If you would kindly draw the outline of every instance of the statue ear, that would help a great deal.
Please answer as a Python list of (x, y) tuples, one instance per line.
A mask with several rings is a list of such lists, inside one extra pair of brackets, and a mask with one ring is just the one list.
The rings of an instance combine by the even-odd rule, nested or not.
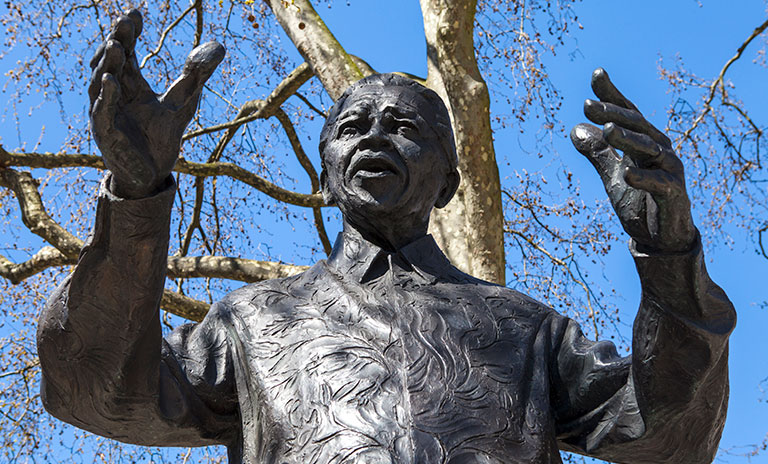
[(324, 203), (329, 206), (335, 205), (335, 200), (332, 195), (329, 187), (328, 187), (326, 170), (323, 168), (320, 174), (320, 181), (321, 193), (323, 197)]
[(460, 183), (460, 176), (457, 169), (453, 170), (447, 174), (445, 184), (438, 197), (435, 203), (435, 207), (442, 208), (447, 205), (454, 195)]

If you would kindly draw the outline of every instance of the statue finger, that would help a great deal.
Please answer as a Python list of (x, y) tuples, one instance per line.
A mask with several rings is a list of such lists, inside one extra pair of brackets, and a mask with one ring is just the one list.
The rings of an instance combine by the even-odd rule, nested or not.
[(619, 91), (611, 81), (606, 71), (602, 68), (598, 68), (593, 72), (591, 80), (591, 86), (594, 93), (600, 100), (614, 104), (624, 108), (637, 111), (637, 107)]
[(123, 48), (125, 59), (125, 66), (121, 73), (116, 75), (120, 83), (123, 95), (128, 101), (138, 98), (144, 100), (148, 95), (155, 95), (151, 88), (141, 74), (135, 52), (135, 48), (136, 42), (143, 29), (143, 19), (141, 14), (137, 9), (132, 9), (120, 17), (114, 25), (109, 35), (110, 39), (118, 42)]
[(125, 61), (125, 54), (121, 45), (117, 41), (109, 39), (106, 43), (102, 56), (98, 64), (93, 71), (89, 85), (88, 92), (92, 107), (102, 91), (103, 75), (110, 74), (113, 78), (121, 74)]
[(624, 171), (624, 179), (629, 186), (649, 192), (654, 197), (660, 196), (664, 197), (668, 196), (676, 190), (678, 190), (679, 184), (678, 180), (672, 174), (660, 169), (645, 169), (631, 166), (627, 166)]
[(621, 161), (621, 158), (608, 143), (603, 136), (603, 131), (597, 127), (590, 124), (579, 124), (571, 130), (570, 137), (572, 142), (576, 149), (591, 162), (604, 182), (609, 180)]
[(172, 109), (186, 113), (190, 119), (196, 108), (203, 86), (213, 73), (224, 57), (226, 52), (223, 46), (215, 42), (209, 42), (195, 48), (187, 58), (181, 76), (175, 81), (161, 98), (161, 101)]
[(664, 158), (665, 148), (654, 140), (648, 135), (623, 128), (613, 123), (609, 123), (604, 126), (603, 133), (605, 138), (612, 146), (617, 148), (633, 159), (637, 165), (642, 166), (650, 165), (659, 166)]
[(141, 34), (143, 30), (143, 19), (142, 15), (140, 11), (134, 8), (128, 11), (125, 15), (133, 22), (134, 28), (134, 39), (138, 39)]
[(105, 135), (110, 134), (114, 134), (114, 123), (117, 110), (120, 93), (120, 86), (116, 78), (111, 73), (104, 73), (101, 78), (100, 92), (94, 102), (91, 114), (91, 126), (97, 143), (104, 139)]
[(137, 36), (135, 32), (136, 25), (132, 19), (127, 15), (121, 15), (114, 25), (108, 37), (108, 39), (119, 41), (125, 51), (126, 56), (130, 56), (134, 51)]
[(631, 130), (646, 134), (658, 143), (662, 144), (666, 147), (670, 147), (671, 143), (667, 136), (660, 131), (643, 117), (639, 111), (628, 109), (612, 103), (587, 99), (584, 104), (584, 113), (587, 117), (591, 121), (597, 124), (605, 124), (612, 122)]
[(107, 45), (108, 40), (101, 43), (94, 54), (89, 64), (91, 70), (94, 70), (100, 62), (106, 48), (106, 43)]

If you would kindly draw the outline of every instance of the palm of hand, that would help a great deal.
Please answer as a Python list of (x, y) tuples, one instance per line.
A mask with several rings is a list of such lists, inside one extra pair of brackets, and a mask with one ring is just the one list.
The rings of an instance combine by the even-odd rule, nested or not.
[[(586, 100), (584, 109), (586, 116), (593, 122), (606, 125), (602, 130), (590, 124), (578, 124), (571, 133), (571, 138), (576, 148), (589, 159), (600, 175), (611, 203), (617, 214), (624, 229), (641, 249), (664, 252), (687, 251), (693, 245), (696, 235), (690, 212), (690, 202), (686, 193), (683, 164), (673, 151), (669, 139), (646, 120), (633, 104), (614, 87), (604, 70), (600, 69), (593, 74), (592, 87), (601, 102)], [(620, 156), (617, 150), (623, 151), (625, 156)]]
[(225, 49), (213, 41), (196, 48), (188, 57), (181, 75), (162, 96), (157, 96), (140, 73), (133, 48), (142, 26), (141, 16), (135, 9), (119, 19), (105, 42), (99, 49), (91, 62), (93, 70), (89, 92), (91, 100), (91, 121), (95, 140), (102, 153), (105, 164), (112, 173), (112, 186), (114, 193), (131, 199), (149, 195), (160, 188), (172, 170), (178, 156), (182, 134), (195, 112), (203, 85), (223, 58)]

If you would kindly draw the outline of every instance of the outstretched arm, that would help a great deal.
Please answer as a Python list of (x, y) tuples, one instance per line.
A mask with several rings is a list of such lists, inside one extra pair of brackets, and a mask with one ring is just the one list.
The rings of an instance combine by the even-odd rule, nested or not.
[(604, 70), (598, 69), (592, 76), (592, 88), (600, 101), (586, 100), (585, 113), (592, 122), (604, 125), (602, 129), (586, 124), (577, 125), (570, 135), (574, 145), (596, 168), (623, 227), (632, 238), (631, 245), (642, 287), (641, 303), (633, 329), (632, 356), (621, 359), (611, 344), (587, 341), (574, 322), (561, 323), (557, 329), (558, 351), (553, 377), (560, 442), (565, 448), (617, 462), (647, 463), (674, 462), (709, 462), (714, 458), (725, 418), (728, 394), (727, 341), (736, 320), (734, 308), (723, 291), (709, 279), (704, 263), (700, 240), (692, 221), (681, 161), (672, 150), (669, 139), (646, 120), (633, 104), (614, 87)]
[(178, 155), (181, 137), (196, 108), (203, 85), (223, 57), (223, 47), (211, 42), (192, 51), (179, 78), (161, 97), (154, 94), (139, 72), (134, 47), (142, 26), (141, 15), (135, 10), (120, 18), (92, 61), (93, 72), (89, 89), (91, 123), (95, 138), (111, 173), (103, 183), (98, 203), (94, 231), (82, 251), (75, 270), (51, 296), (39, 319), (38, 348), (43, 373), (42, 396), (46, 408), (55, 416), (90, 431), (126, 442), (162, 445), (198, 445), (230, 442), (237, 431), (237, 409), (231, 370), (232, 355), (226, 341), (224, 321), (226, 308), (214, 307), (204, 323), (181, 327), (166, 340), (162, 339), (158, 314), (164, 283), (168, 247), (170, 214), (176, 188), (170, 174)]

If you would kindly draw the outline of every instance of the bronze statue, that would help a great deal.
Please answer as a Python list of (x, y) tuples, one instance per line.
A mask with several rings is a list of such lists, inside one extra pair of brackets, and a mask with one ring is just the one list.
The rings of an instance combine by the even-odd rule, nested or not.
[(231, 463), (371, 463), (530, 464), (559, 463), (561, 449), (622, 463), (701, 463), (713, 460), (725, 418), (728, 392), (727, 339), (735, 324), (735, 311), (723, 291), (708, 278), (685, 187), (683, 169), (666, 136), (652, 126), (599, 69), (593, 76), (593, 88), (600, 101), (586, 101), (585, 114), (604, 129), (581, 124), (572, 131), (573, 144), (595, 165), (622, 224), (629, 235), (643, 289), (634, 328), (632, 356), (621, 358), (611, 343), (586, 340), (576, 323), (522, 294), (469, 276), (453, 267), (426, 232), (430, 211), (449, 202), (460, 181), (448, 112), (437, 94), (404, 77), (388, 74), (370, 76), (351, 86), (334, 106), (321, 134), (322, 188), (326, 201), (338, 204), (345, 223), (330, 257), (298, 276), (248, 285), (215, 303), (202, 323), (183, 325), (163, 340), (158, 315), (168, 248), (170, 215), (175, 189), (171, 173), (182, 133), (193, 115), (203, 84), (223, 58), (224, 48), (211, 42), (192, 51), (180, 79), (158, 98), (139, 74), (133, 46), (143, 24), (136, 11), (120, 19), (92, 62), (91, 119), (95, 137), (110, 172), (101, 188), (94, 230), (75, 269), (50, 298), (40, 320), (38, 344), (43, 374), (42, 398), (47, 409), (58, 418), (95, 433), (134, 444), (180, 446), (227, 445)]

